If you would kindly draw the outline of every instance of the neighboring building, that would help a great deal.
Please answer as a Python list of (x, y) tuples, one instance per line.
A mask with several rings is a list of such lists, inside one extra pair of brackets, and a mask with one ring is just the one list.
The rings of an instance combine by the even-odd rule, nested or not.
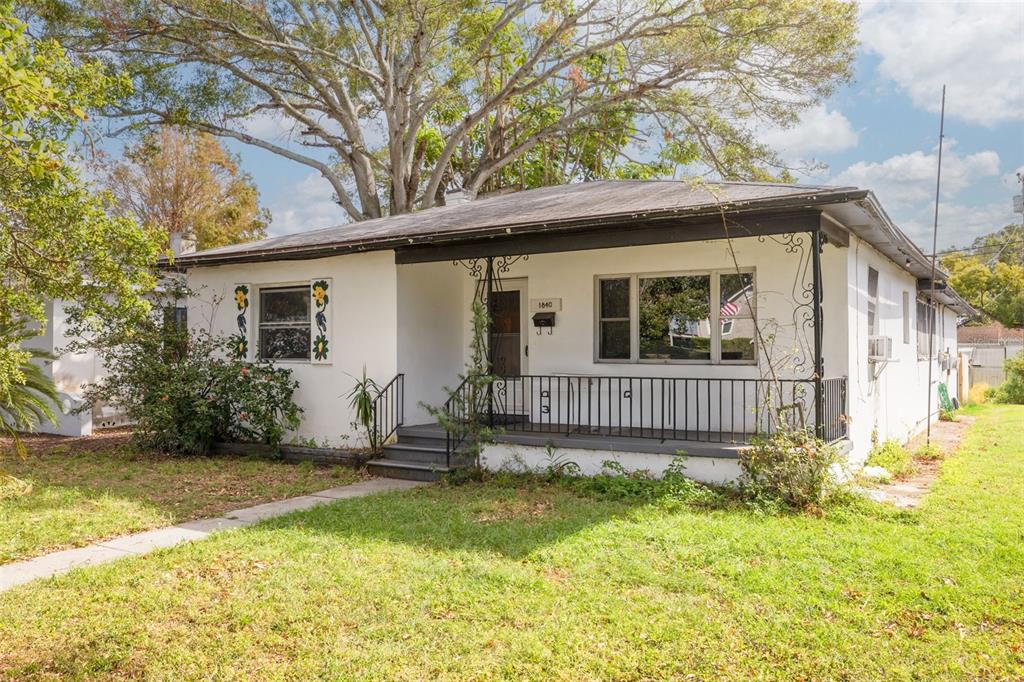
[(58, 421), (56, 425), (44, 420), (39, 426), (38, 431), (68, 436), (83, 436), (92, 434), (94, 426), (111, 426), (122, 423), (116, 411), (107, 406), (97, 406), (79, 412), (75, 411), (84, 405), (82, 394), (85, 386), (98, 380), (104, 373), (102, 363), (93, 349), (72, 353), (65, 349), (76, 338), (69, 335), (68, 302), (59, 300), (48, 300), (45, 305), (45, 324), (40, 335), (27, 340), (24, 345), (51, 354), (55, 359), (42, 363), (44, 371), (54, 380), (61, 403), (59, 411), (54, 411)]
[(999, 386), (1005, 379), (1004, 362), (1024, 351), (1024, 329), (1011, 329), (997, 322), (985, 325), (963, 326), (958, 329), (958, 343), (961, 351), (968, 359), (970, 367), (969, 380), (970, 386), (977, 384), (986, 384), (991, 387)]
[[(750, 183), (720, 183), (704, 187), (681, 181), (605, 181), (539, 189), (186, 255), (176, 260), (198, 297), (190, 301), (189, 324), (233, 335), (246, 358), (271, 358), (294, 371), (304, 420), (297, 435), (345, 447), (359, 438), (345, 395), (363, 368), (386, 389), (379, 398), (377, 419), (382, 437), (398, 438), (370, 468), (390, 475), (425, 476), (459, 462), (457, 434), (446, 434), (424, 406), (443, 406), (460, 381), (471, 336), (472, 300), (486, 301), (492, 312), (490, 347), (497, 380), (479, 408), (505, 431), (486, 451), (484, 463), (495, 468), (515, 462), (541, 467), (552, 458), (548, 447), (592, 473), (608, 458), (660, 474), (680, 449), (688, 452), (687, 469), (697, 479), (722, 482), (737, 476), (736, 450), (756, 433), (772, 431), (778, 419), (814, 427), (823, 438), (839, 443), (856, 464), (865, 459), (874, 436), (904, 440), (925, 428), (928, 397), (935, 415), (939, 381), (955, 396), (956, 319), (972, 311), (940, 278), (932, 288), (929, 259), (893, 225), (871, 192), (861, 189)], [(933, 386), (927, 388), (929, 323), (936, 328)]]
[[(87, 409), (79, 410), (85, 403), (83, 394), (86, 387), (101, 380), (107, 374), (102, 360), (93, 348), (71, 352), (67, 348), (80, 337), (71, 334), (68, 313), (70, 301), (48, 300), (45, 307), (45, 319), (41, 334), (26, 341), (25, 346), (43, 351), (53, 356), (53, 360), (42, 362), (43, 370), (54, 380), (61, 403), (56, 413), (57, 425), (44, 420), (37, 428), (37, 432), (71, 436), (87, 436), (93, 434), (93, 429), (126, 425), (128, 421), (121, 410), (112, 405), (96, 404)], [(195, 251), (195, 241), (188, 235), (177, 233), (170, 236), (170, 249), (177, 256)], [(174, 324), (186, 325), (187, 310), (184, 304), (174, 310)]]

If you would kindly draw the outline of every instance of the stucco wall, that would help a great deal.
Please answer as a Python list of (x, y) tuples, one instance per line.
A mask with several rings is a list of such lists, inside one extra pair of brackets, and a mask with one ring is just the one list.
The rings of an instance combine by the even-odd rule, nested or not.
[(436, 421), (423, 406), (441, 406), (449, 398), (443, 387), (455, 388), (459, 383), (458, 376), (462, 367), (464, 347), (464, 327), (469, 324), (463, 304), (464, 270), (448, 261), (443, 262), (398, 266), (398, 336), (397, 340), (398, 368), (404, 375), (406, 424), (421, 424)]
[(319, 445), (342, 446), (356, 444), (361, 436), (352, 426), (354, 415), (345, 397), (365, 366), (368, 375), (381, 384), (390, 381), (397, 371), (397, 283), (393, 252), (372, 252), (311, 260), (231, 265), (191, 269), (188, 274), (189, 287), (198, 294), (189, 301), (188, 319), (190, 328), (206, 329), (224, 335), (235, 333), (235, 309), (231, 294), (236, 283), (247, 283), (251, 287), (250, 298), (254, 303), (250, 325), (250, 348), (254, 348), (258, 324), (258, 291), (260, 287), (305, 284), (312, 279), (332, 277), (331, 351), (332, 364), (311, 364), (306, 361), (279, 361), (280, 365), (292, 369), (300, 385), (296, 397), (304, 412), (297, 437), (314, 438)]
[[(875, 249), (855, 237), (851, 237), (846, 274), (849, 303), (849, 356), (850, 378), (849, 395), (851, 439), (853, 443), (852, 460), (862, 461), (870, 451), (872, 434), (877, 429), (877, 438), (904, 441), (924, 429), (927, 412), (927, 361), (917, 359), (916, 279)], [(869, 266), (879, 271), (878, 334), (893, 338), (893, 359), (883, 366), (868, 363), (867, 277)], [(956, 354), (956, 314), (943, 305), (937, 318), (938, 332), (935, 353), (946, 350)], [(937, 388), (939, 381), (947, 384), (951, 397), (956, 395), (955, 373), (942, 371), (936, 360), (933, 366), (932, 404), (933, 416), (938, 418)], [(903, 326), (903, 292), (909, 292), (910, 308), (910, 343), (904, 343)]]

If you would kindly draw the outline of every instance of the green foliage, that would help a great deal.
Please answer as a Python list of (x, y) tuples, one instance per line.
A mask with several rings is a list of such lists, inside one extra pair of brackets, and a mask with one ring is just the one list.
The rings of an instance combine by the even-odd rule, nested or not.
[(934, 443), (931, 443), (922, 445), (914, 451), (913, 456), (915, 460), (932, 461), (936, 461), (942, 459), (943, 453), (939, 446)]
[(981, 257), (950, 255), (942, 258), (943, 267), (950, 273), (949, 282), (971, 305), (988, 316), (1008, 327), (1024, 327), (1024, 266), (1017, 262), (1007, 262), (997, 260), (989, 265), (982, 261)]
[(674, 459), (661, 478), (652, 477), (649, 472), (641, 470), (629, 471), (617, 460), (602, 461), (602, 473), (592, 476), (581, 475), (579, 465), (549, 446), (547, 463), (540, 474), (527, 472), (523, 473), (503, 472), (494, 475), (488, 480), (493, 484), (526, 489), (540, 481), (555, 484), (578, 495), (596, 499), (634, 503), (657, 503), (660, 507), (669, 509), (682, 507), (717, 508), (727, 505), (730, 500), (729, 492), (699, 483), (686, 475), (686, 458), (681, 456)]
[(0, 319), (0, 339), (8, 340), (10, 344), (17, 347), (17, 353), (27, 355), (26, 359), (18, 369), (22, 380), (0, 387), (0, 432), (6, 431), (11, 434), (21, 431), (34, 431), (44, 420), (56, 423), (54, 408), (58, 403), (57, 391), (52, 380), (43, 371), (40, 362), (54, 359), (48, 354), (38, 350), (24, 348), (22, 344), (37, 334), (26, 330), (24, 323), (4, 320)]
[(249, 363), (235, 357), (230, 348), (230, 340), (214, 338), (202, 332), (190, 334), (169, 330), (149, 319), (131, 334), (100, 346), (99, 350), (109, 373), (101, 382), (87, 390), (87, 398), (120, 406), (135, 424), (134, 435), (140, 446), (177, 454), (203, 454), (220, 441), (252, 441), (275, 445), (280, 444), (286, 432), (299, 426), (301, 410), (292, 399), (298, 384), (289, 371), (264, 361)]
[[(792, 180), (779, 157), (755, 137), (759, 124), (789, 126), (851, 76), (856, 44), (856, 5), (842, 0), (765, 0), (752, 6), (675, 0), (618, 7), (609, 3), (508, 3), (495, 0), (458, 0), (452, 3), (324, 3), (313, 0), (240, 6), (233, 0), (190, 3), (187, 12), (172, 3), (121, 2), (114, 11), (103, 0), (32, 1), (42, 25), (85, 54), (100, 55), (132, 76), (136, 91), (131, 100), (111, 112), (139, 122), (130, 112), (146, 111), (146, 123), (182, 125), (245, 141), (316, 169), (328, 180), (352, 221), (405, 212), (437, 203), (447, 187), (462, 187), (474, 193), (603, 178), (640, 178), (711, 169), (726, 179)], [(301, 129), (304, 143), (332, 155), (328, 161), (250, 134), (253, 115), (280, 116)], [(321, 123), (325, 119), (340, 125), (343, 136)]]
[(349, 400), (349, 406), (355, 411), (357, 424), (362, 427), (367, 434), (367, 441), (370, 447), (376, 450), (381, 445), (378, 441), (381, 434), (377, 433), (374, 428), (374, 409), (373, 404), (375, 397), (381, 392), (381, 387), (372, 379), (367, 376), (364, 364), (362, 378), (357, 378), (353, 387), (347, 396)]
[(1024, 404), (1024, 352), (1008, 359), (1004, 362), (1005, 378), (1002, 384), (995, 388), (990, 390), (989, 396), (994, 402), (1010, 404)]
[[(26, 330), (24, 324), (0, 319), (0, 342), (8, 342), (15, 350), (9, 357), (24, 358), (16, 369), (21, 380), (0, 384), (0, 436), (7, 436), (11, 441), (11, 447), (16, 457), (23, 457), (26, 452), (19, 434), (20, 431), (33, 431), (45, 420), (56, 423), (54, 408), (58, 406), (58, 394), (52, 379), (45, 374), (38, 363), (53, 358), (44, 352), (22, 348), (21, 344), (36, 334)], [(7, 496), (24, 494), (30, 490), (30, 486), (8, 474), (0, 467), (0, 500)], [(0, 444), (0, 466), (5, 459), (8, 450)]]
[[(16, 19), (11, 2), (0, 0), (0, 207), (0, 322), (26, 318), (44, 321), (46, 299), (70, 301), (70, 320), (74, 328), (88, 327), (98, 319), (130, 325), (145, 313), (147, 305), (140, 295), (155, 284), (150, 269), (157, 256), (157, 240), (131, 220), (108, 216), (103, 200), (90, 192), (80, 180), (70, 160), (67, 140), (80, 132), (88, 110), (103, 106), (127, 93), (128, 82), (108, 73), (104, 65), (93, 59), (72, 61), (57, 42), (30, 38), (25, 24)], [(0, 392), (26, 380), (20, 369), (27, 354), (9, 338), (0, 338)]]
[(915, 468), (913, 457), (902, 444), (894, 440), (886, 440), (871, 450), (866, 463), (872, 466), (879, 466), (885, 469), (895, 478), (900, 479), (914, 472)]
[(756, 438), (749, 448), (741, 450), (739, 463), (741, 468), (740, 488), (744, 498), (757, 507), (774, 510), (780, 507), (796, 510), (820, 509), (834, 489), (830, 468), (840, 460), (836, 449), (817, 438), (808, 430), (778, 431), (770, 436)]

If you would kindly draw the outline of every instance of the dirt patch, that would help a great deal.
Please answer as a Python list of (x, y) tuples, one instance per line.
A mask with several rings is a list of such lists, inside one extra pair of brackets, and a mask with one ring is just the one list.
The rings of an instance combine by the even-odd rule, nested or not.
[(509, 500), (494, 500), (486, 509), (478, 511), (473, 518), (479, 523), (491, 523), (514, 520), (529, 521), (539, 520), (550, 512), (553, 506), (550, 500), (511, 499)]
[[(109, 450), (126, 446), (130, 444), (132, 432), (130, 428), (119, 427), (106, 429), (97, 429), (91, 436), (73, 437), (49, 434), (22, 434), (21, 441), (30, 453), (42, 454), (49, 452), (58, 447), (62, 453), (71, 454)], [(9, 452), (13, 443), (10, 438), (0, 438), (0, 452)]]
[[(939, 421), (932, 425), (931, 442), (942, 453), (939, 459), (927, 459), (915, 458), (915, 469), (914, 473), (900, 480), (887, 484), (878, 484), (869, 491), (870, 497), (879, 501), (889, 502), (900, 508), (914, 508), (920, 505), (931, 485), (940, 473), (942, 460), (956, 453), (975, 418), (968, 416), (957, 416), (956, 421), (951, 422)], [(924, 433), (911, 441), (907, 447), (910, 452), (915, 453), (925, 444), (926, 439)]]

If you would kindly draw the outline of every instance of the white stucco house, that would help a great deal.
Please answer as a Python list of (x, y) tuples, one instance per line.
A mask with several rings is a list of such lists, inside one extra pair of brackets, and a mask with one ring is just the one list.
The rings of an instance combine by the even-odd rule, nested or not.
[[(249, 358), (269, 358), (294, 370), (305, 418), (296, 436), (341, 448), (355, 444), (359, 434), (344, 396), (364, 369), (384, 388), (377, 402), (378, 429), (389, 444), (370, 467), (381, 474), (421, 477), (459, 465), (458, 436), (446, 432), (423, 406), (442, 406), (459, 385), (471, 338), (471, 306), (478, 299), (492, 311), (488, 345), (496, 379), (484, 410), (504, 431), (483, 455), (486, 466), (543, 466), (553, 455), (595, 473), (608, 458), (659, 474), (680, 450), (687, 452), (687, 470), (697, 479), (723, 483), (738, 475), (736, 452), (756, 434), (775, 430), (777, 418), (805, 425), (844, 449), (853, 463), (864, 461), (874, 437), (906, 440), (925, 426), (929, 402), (936, 413), (939, 382), (955, 396), (956, 321), (971, 309), (946, 283), (944, 273), (930, 282), (930, 261), (889, 219), (871, 191), (854, 188), (745, 183), (701, 185), (683, 181), (603, 181), (532, 190), (185, 255), (174, 261), (195, 293), (188, 310), (189, 325), (236, 336), (238, 350)], [(928, 359), (930, 324), (935, 330), (933, 360)]]

